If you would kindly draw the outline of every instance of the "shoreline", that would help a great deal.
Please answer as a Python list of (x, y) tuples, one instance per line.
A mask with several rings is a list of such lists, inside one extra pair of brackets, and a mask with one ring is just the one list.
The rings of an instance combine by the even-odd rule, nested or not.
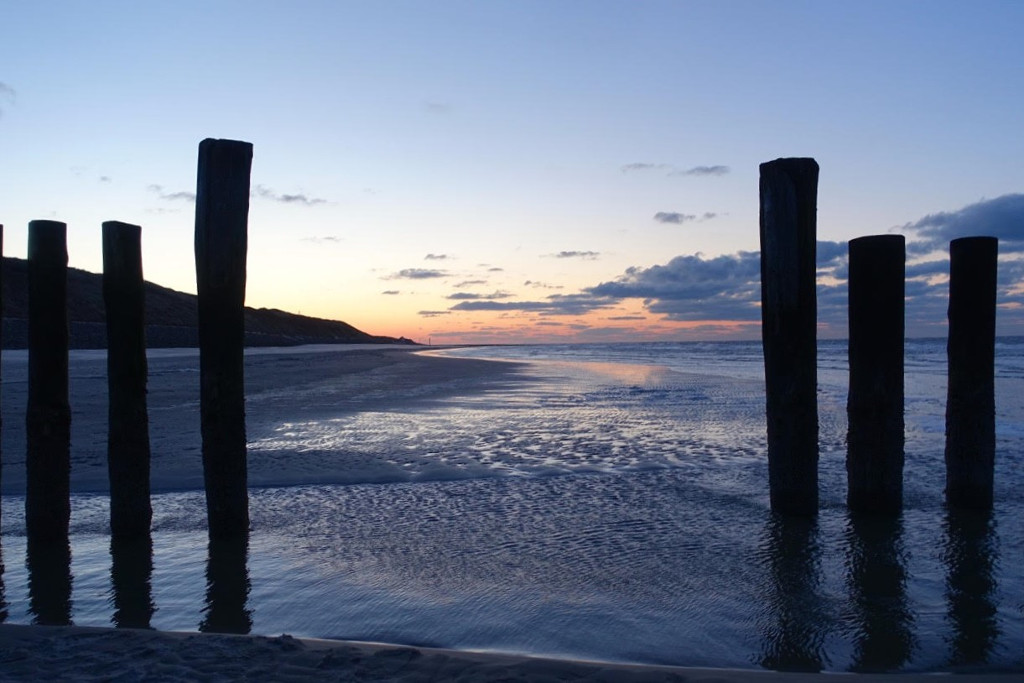
[[(287, 424), (336, 419), (364, 411), (417, 411), (444, 397), (498, 390), (509, 383), (524, 381), (515, 370), (522, 365), (493, 360), (454, 358), (426, 353), (430, 347), (375, 345), (322, 345), (247, 349), (245, 357), (246, 387), (246, 428), (249, 447), (249, 485), (259, 487), (346, 483), (345, 466), (326, 454), (306, 454), (282, 464), (283, 453), (263, 450), (260, 444), (276, 437)], [(151, 455), (151, 492), (203, 490), (199, 409), (199, 357), (196, 349), (166, 349), (148, 353), (148, 406)], [(109, 490), (107, 467), (107, 391), (105, 351), (75, 351), (71, 356), (69, 377), (71, 414), (71, 494), (106, 494)], [(25, 407), (27, 400), (27, 352), (3, 354), (2, 409), (2, 474), (0, 494), (20, 496), (25, 492)]]
[(0, 680), (31, 680), (49, 676), (59, 678), (74, 670), (76, 680), (149, 680), (186, 681), (276, 680), (280, 681), (343, 680), (412, 682), (458, 680), (467, 683), (484, 683), (490, 681), (594, 681), (644, 683), (659, 681), (742, 683), (789, 681), (812, 683), (844, 675), (854, 677), (859, 683), (888, 683), (897, 677), (902, 683), (926, 683), (940, 676), (955, 675), (958, 683), (991, 682), (1021, 683), (1024, 673), (868, 673), (846, 674), (745, 669), (681, 667), (549, 658), (511, 654), (418, 647), (371, 642), (265, 636), (67, 626), (31, 626), (0, 624)]

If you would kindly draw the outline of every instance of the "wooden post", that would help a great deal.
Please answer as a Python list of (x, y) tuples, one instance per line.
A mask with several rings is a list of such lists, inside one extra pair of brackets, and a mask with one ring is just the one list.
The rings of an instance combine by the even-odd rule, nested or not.
[(201, 391), (202, 452), (210, 537), (222, 537), (248, 533), (247, 478), (243, 364), (245, 279), (246, 273), (247, 225), (252, 147), (250, 143), (228, 140), (205, 139), (199, 145), (196, 204), (195, 247), (198, 297)]
[(27, 463), (26, 502), (26, 529), (28, 537), (43, 541), (67, 539), (70, 518), (70, 409), (68, 397), (68, 363), (69, 331), (67, 311), (67, 271), (66, 224), (54, 221), (36, 220), (29, 223), (28, 249), (29, 357), (28, 396), (26, 418)]
[(110, 523), (112, 537), (124, 538), (148, 535), (152, 516), (150, 497), (150, 450), (146, 394), (147, 380), (147, 363), (145, 346), (144, 291), (141, 255), (141, 230), (139, 226), (109, 220), (102, 225), (103, 251), (103, 295), (106, 312), (108, 385), (109, 389), (108, 428), (108, 470), (110, 486)]
[(995, 349), (996, 284), (998, 241), (993, 237), (969, 237), (953, 240), (950, 245), (950, 286), (948, 344), (948, 382), (946, 417), (946, 503), (957, 508), (986, 510), (992, 508), (995, 445), (994, 355)]
[[(0, 223), (0, 284), (3, 280), (3, 225)], [(3, 313), (2, 283), (0, 286), (0, 325), (2, 325)], [(0, 451), (0, 484), (2, 484), (2, 451)], [(2, 429), (2, 418), (0, 418), (0, 429)], [(0, 341), (0, 349), (2, 349), (2, 341)], [(0, 566), (2, 566), (2, 562), (0, 562)]]
[(859, 238), (849, 241), (849, 373), (847, 461), (848, 483), (848, 507), (855, 512), (897, 515), (902, 508), (904, 449), (904, 347), (905, 237), (898, 235), (879, 235)]
[(765, 366), (768, 451), (771, 507), (775, 512), (798, 515), (816, 515), (818, 506), (817, 466), (818, 462), (816, 384), (816, 206), (818, 164), (810, 158), (788, 158), (760, 164), (760, 222), (762, 301), (762, 330)]

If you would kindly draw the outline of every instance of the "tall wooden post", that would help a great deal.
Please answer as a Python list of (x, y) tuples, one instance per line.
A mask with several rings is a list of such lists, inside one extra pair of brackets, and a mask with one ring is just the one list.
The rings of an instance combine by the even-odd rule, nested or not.
[(818, 462), (816, 384), (816, 206), (818, 164), (811, 158), (787, 158), (760, 164), (760, 228), (762, 295), (762, 330), (765, 366), (768, 451), (771, 507), (775, 512), (798, 515), (816, 515), (818, 506), (817, 466)]
[(998, 243), (995, 237), (968, 237), (954, 240), (950, 243), (950, 285), (948, 343), (948, 383), (946, 417), (946, 501), (952, 507), (970, 509), (990, 509), (992, 505), (995, 447), (994, 359), (995, 347), (996, 286)]
[(904, 353), (905, 237), (898, 235), (879, 235), (859, 238), (849, 241), (849, 373), (847, 461), (848, 483), (848, 506), (853, 511), (865, 513), (898, 514), (902, 507), (904, 448)]
[(26, 530), (29, 537), (42, 541), (66, 539), (70, 521), (70, 409), (68, 397), (68, 364), (69, 330), (67, 311), (67, 269), (66, 224), (54, 221), (36, 220), (30, 222), (28, 240), (29, 366), (26, 420), (27, 457), (26, 508)]
[(146, 394), (147, 380), (147, 363), (145, 346), (144, 293), (141, 252), (141, 227), (111, 220), (102, 224), (103, 254), (103, 287), (108, 345), (107, 362), (109, 394), (108, 421), (108, 470), (110, 485), (110, 524), (113, 538), (148, 536), (152, 514), (150, 498), (150, 450)]
[[(3, 225), (0, 223), (0, 284), (3, 280)], [(0, 286), (0, 325), (2, 325), (3, 313), (2, 283)], [(0, 484), (2, 484), (2, 451), (0, 451)], [(0, 418), (0, 429), (2, 429), (2, 418)], [(0, 349), (2, 349), (2, 341), (0, 341)]]
[(201, 388), (202, 451), (210, 537), (222, 537), (248, 533), (247, 477), (243, 364), (245, 279), (246, 275), (247, 228), (252, 144), (240, 141), (205, 139), (199, 145), (196, 207), (195, 246), (198, 298)]

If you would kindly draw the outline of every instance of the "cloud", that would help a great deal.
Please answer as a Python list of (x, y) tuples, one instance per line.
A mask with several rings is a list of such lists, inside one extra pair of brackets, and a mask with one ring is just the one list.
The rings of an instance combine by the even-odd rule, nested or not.
[(646, 317), (638, 315), (624, 315), (622, 316), (611, 316), (606, 318), (606, 320), (613, 321), (642, 321), (647, 319)]
[(450, 315), (451, 313), (450, 311), (442, 310), (441, 311), (435, 310), (422, 310), (417, 313), (421, 316), (429, 318)]
[(432, 114), (449, 114), (453, 109), (451, 105), (446, 103), (434, 101), (425, 101), (423, 104), (423, 109)]
[(592, 251), (584, 251), (573, 250), (569, 251), (562, 251), (549, 255), (552, 257), (562, 259), (577, 258), (587, 260), (595, 260), (600, 254), (600, 252)]
[(346, 240), (340, 237), (332, 235), (327, 235), (323, 236), (313, 236), (301, 238), (301, 241), (320, 244), (321, 243), (330, 243), (335, 244), (342, 243)]
[(498, 267), (492, 267), (488, 268), (487, 272), (504, 272), (504, 268)]
[(663, 171), (669, 177), (692, 176), (721, 176), (729, 173), (731, 169), (725, 165), (699, 165), (684, 169), (677, 168), (673, 165), (664, 163), (636, 162), (623, 165), (620, 169), (622, 173), (656, 171)]
[(439, 254), (429, 253), (423, 258), (426, 260), (448, 260), (453, 257), (447, 254)]
[(99, 179), (98, 179), (100, 183), (111, 183), (113, 179), (109, 176), (104, 175), (99, 177)]
[(147, 190), (155, 193), (160, 199), (170, 201), (182, 201), (195, 202), (196, 197), (195, 193), (183, 191), (173, 192), (165, 192), (163, 186), (156, 184), (151, 184), (147, 186)]
[(624, 173), (640, 171), (657, 170), (665, 170), (670, 171), (674, 168), (671, 164), (655, 163), (638, 162), (624, 165), (620, 169)]
[(696, 220), (697, 216), (693, 214), (686, 214), (675, 212), (657, 212), (654, 216), (654, 220), (667, 224), (681, 224)]
[(941, 212), (928, 215), (914, 222), (904, 225), (902, 230), (913, 235), (915, 239), (907, 245), (908, 253), (923, 254), (938, 250), (946, 250), (949, 240), (968, 236), (993, 236), (999, 238), (999, 250), (1001, 254), (1024, 253), (1024, 194), (1008, 194), (989, 200), (983, 200), (952, 212)]
[(730, 173), (730, 167), (723, 165), (701, 165), (695, 166), (685, 170), (675, 170), (668, 175), (672, 176), (720, 176)]
[(381, 292), (381, 294), (386, 295), (399, 295), (401, 291), (397, 290), (386, 290)]
[(449, 275), (448, 271), (429, 269), (410, 268), (403, 269), (382, 279), (430, 279), (447, 277)]
[(567, 295), (551, 295), (544, 301), (464, 301), (454, 306), (449, 310), (458, 311), (467, 311), (536, 312), (542, 315), (580, 315), (596, 310), (607, 308), (616, 303), (607, 297), (584, 293)]
[(309, 197), (304, 194), (280, 194), (265, 186), (261, 185), (257, 185), (256, 190), (257, 195), (263, 198), (282, 203), (311, 206), (328, 203), (326, 199)]
[(498, 290), (490, 294), (483, 294), (467, 292), (459, 292), (448, 295), (447, 298), (451, 300), (493, 300), (506, 299), (514, 296), (510, 293), (502, 290)]
[(546, 283), (537, 281), (527, 280), (522, 285), (542, 289), (563, 289), (564, 287), (560, 285), (553, 285)]
[(454, 285), (454, 287), (458, 288), (470, 286), (480, 285), (484, 285), (488, 284), (488, 280), (479, 279), (474, 280), (465, 280)]
[[(701, 254), (677, 256), (666, 264), (645, 268), (631, 267), (617, 279), (584, 290), (586, 294), (618, 300), (631, 298), (642, 299), (647, 310), (675, 321), (727, 320), (760, 321), (760, 252), (742, 252), (705, 259)], [(845, 264), (845, 243), (818, 242), (819, 265), (833, 270)]]
[[(4, 82), (0, 82), (0, 102), (7, 102), (13, 104), (15, 101), (16, 93), (13, 88)], [(0, 117), (2, 117), (4, 112), (3, 107), (0, 107)]]

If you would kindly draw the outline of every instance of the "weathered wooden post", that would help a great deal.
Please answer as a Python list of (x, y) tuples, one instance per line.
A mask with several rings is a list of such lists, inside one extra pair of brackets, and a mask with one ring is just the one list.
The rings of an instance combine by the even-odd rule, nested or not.
[(108, 470), (110, 486), (110, 523), (112, 537), (124, 538), (148, 535), (152, 516), (150, 497), (150, 450), (146, 394), (147, 380), (147, 363), (145, 346), (144, 293), (141, 252), (141, 227), (111, 220), (102, 224), (103, 254), (103, 295), (106, 312), (108, 385), (109, 389), (108, 430)]
[(994, 360), (998, 240), (994, 237), (967, 237), (953, 240), (950, 245), (950, 295), (948, 313), (949, 322), (947, 347), (948, 369), (945, 458), (946, 462), (946, 503), (957, 508), (986, 510), (992, 508), (995, 446)]
[(67, 271), (66, 224), (57, 221), (35, 220), (29, 223), (28, 248), (29, 358), (28, 395), (26, 417), (26, 529), (28, 537), (43, 541), (66, 539), (70, 521), (70, 409), (68, 397), (68, 364), (69, 330), (67, 311)]
[[(2, 265), (3, 261), (3, 225), (0, 223), (0, 284), (3, 280), (3, 269)], [(2, 321), (3, 315), (3, 298), (0, 294), (0, 321)], [(2, 484), (2, 466), (0, 466), (0, 484)], [(0, 465), (2, 465), (2, 452), (0, 452)], [(0, 428), (2, 428), (2, 418), (0, 418)], [(2, 292), (2, 285), (0, 285), (0, 292)], [(0, 349), (2, 349), (2, 342), (0, 342)], [(2, 566), (2, 562), (0, 562), (0, 566)], [(2, 589), (2, 585), (0, 585), (0, 589)]]
[(816, 515), (818, 505), (817, 466), (818, 462), (816, 384), (816, 206), (818, 164), (811, 158), (786, 158), (760, 164), (760, 228), (762, 295), (762, 330), (765, 366), (768, 451), (771, 507), (775, 512), (798, 515)]
[(856, 513), (898, 514), (902, 507), (904, 451), (904, 351), (905, 237), (898, 235), (879, 235), (859, 238), (849, 241), (849, 352), (848, 437), (847, 469), (848, 477), (848, 507)]
[(252, 145), (241, 141), (205, 139), (199, 145), (196, 204), (195, 247), (198, 297), (201, 391), (202, 452), (210, 537), (222, 537), (248, 533), (247, 477), (243, 363), (245, 282), (246, 276), (247, 226)]

